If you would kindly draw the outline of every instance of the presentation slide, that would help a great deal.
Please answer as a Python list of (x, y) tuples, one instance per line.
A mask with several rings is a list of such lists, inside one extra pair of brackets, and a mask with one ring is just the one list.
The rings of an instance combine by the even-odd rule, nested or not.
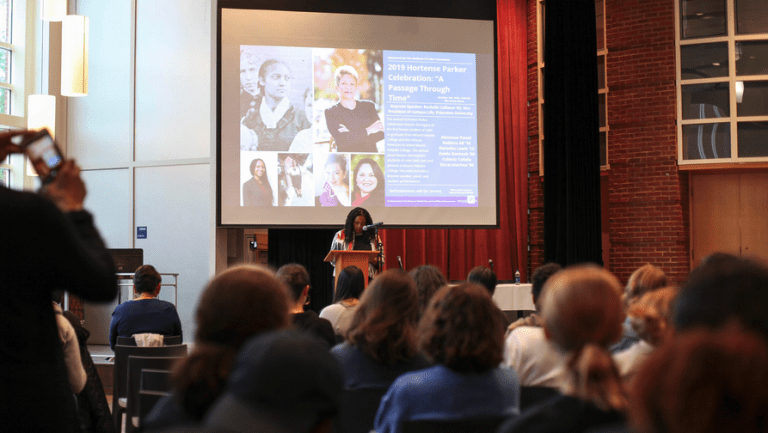
[(219, 61), (219, 221), (221, 226), (341, 226), (351, 207), (364, 207), (386, 227), (480, 227), (497, 225), (497, 186), (494, 40), (493, 21), (230, 9), (221, 10)]

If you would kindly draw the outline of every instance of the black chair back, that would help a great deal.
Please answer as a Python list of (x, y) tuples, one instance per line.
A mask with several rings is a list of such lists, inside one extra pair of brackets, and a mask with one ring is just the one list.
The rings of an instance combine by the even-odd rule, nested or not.
[(487, 417), (485, 418), (478, 418), (455, 420), (421, 420), (403, 421), (401, 425), (403, 433), (495, 433), (506, 417)]
[[(126, 433), (130, 433), (134, 428), (139, 426), (140, 415), (139, 411), (139, 394), (141, 387), (142, 371), (146, 369), (165, 370), (170, 370), (176, 361), (183, 358), (183, 356), (155, 357), (137, 356), (132, 355), (128, 357), (128, 371), (127, 380), (128, 384), (126, 413), (129, 421), (126, 426)], [(168, 391), (167, 387), (158, 391)], [(162, 346), (165, 347), (173, 347), (171, 346)], [(134, 418), (137, 422), (133, 422)]]
[[(128, 356), (135, 356), (166, 357), (173, 357), (186, 356), (187, 352), (187, 345), (147, 347), (127, 346), (116, 345), (114, 349), (115, 353), (114, 360), (114, 366), (113, 377), (114, 375), (113, 390), (112, 413), (114, 419), (115, 431), (122, 431), (122, 416), (126, 409), (120, 405), (120, 398), (124, 399), (127, 397), (128, 385)], [(127, 423), (130, 424), (130, 417)]]
[(170, 388), (171, 390), (170, 380), (171, 370), (149, 369), (142, 369), (139, 391), (138, 402), (138, 409), (139, 419), (142, 421), (149, 415), (160, 400), (164, 397), (171, 395)]
[(116, 340), (116, 345), (127, 346), (136, 346), (136, 342), (134, 338), (132, 336), (126, 337), (124, 337), (118, 336)]
[(376, 414), (382, 397), (386, 394), (387, 388), (375, 388), (371, 389), (343, 390), (340, 398), (339, 413), (336, 422), (335, 433), (369, 433), (373, 428), (374, 419)]
[(526, 409), (560, 394), (558, 389), (554, 388), (534, 386), (522, 386), (520, 392), (520, 408), (521, 412)]

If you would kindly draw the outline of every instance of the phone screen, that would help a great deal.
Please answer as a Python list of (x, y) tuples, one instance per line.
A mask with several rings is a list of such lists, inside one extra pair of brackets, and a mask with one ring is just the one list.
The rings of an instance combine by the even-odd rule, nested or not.
[(47, 182), (53, 178), (59, 165), (63, 162), (63, 158), (55, 143), (54, 139), (46, 132), (37, 135), (28, 142), (24, 144), (25, 152), (30, 159), (33, 166), (43, 182)]

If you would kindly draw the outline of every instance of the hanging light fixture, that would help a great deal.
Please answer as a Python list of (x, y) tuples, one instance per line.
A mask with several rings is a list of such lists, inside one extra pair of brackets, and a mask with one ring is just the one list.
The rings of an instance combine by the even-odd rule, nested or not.
[(28, 96), (28, 107), (27, 128), (31, 130), (36, 130), (47, 127), (52, 137), (55, 137), (55, 130), (56, 100), (55, 96), (51, 95), (34, 94)]
[(66, 15), (62, 21), (62, 49), (61, 92), (62, 95), (71, 97), (86, 96), (88, 92), (88, 40), (89, 36), (88, 25), (88, 17), (77, 15)]
[(44, 0), (43, 3), (42, 17), (44, 21), (62, 21), (63, 17), (67, 15), (67, 0)]

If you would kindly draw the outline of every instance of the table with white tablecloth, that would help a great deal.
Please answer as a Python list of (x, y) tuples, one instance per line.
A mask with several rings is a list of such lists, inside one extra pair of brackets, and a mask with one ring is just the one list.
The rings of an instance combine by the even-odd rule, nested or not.
[(532, 284), (500, 284), (496, 286), (493, 298), (498, 307), (503, 311), (535, 311), (535, 306), (532, 299), (531, 290)]

